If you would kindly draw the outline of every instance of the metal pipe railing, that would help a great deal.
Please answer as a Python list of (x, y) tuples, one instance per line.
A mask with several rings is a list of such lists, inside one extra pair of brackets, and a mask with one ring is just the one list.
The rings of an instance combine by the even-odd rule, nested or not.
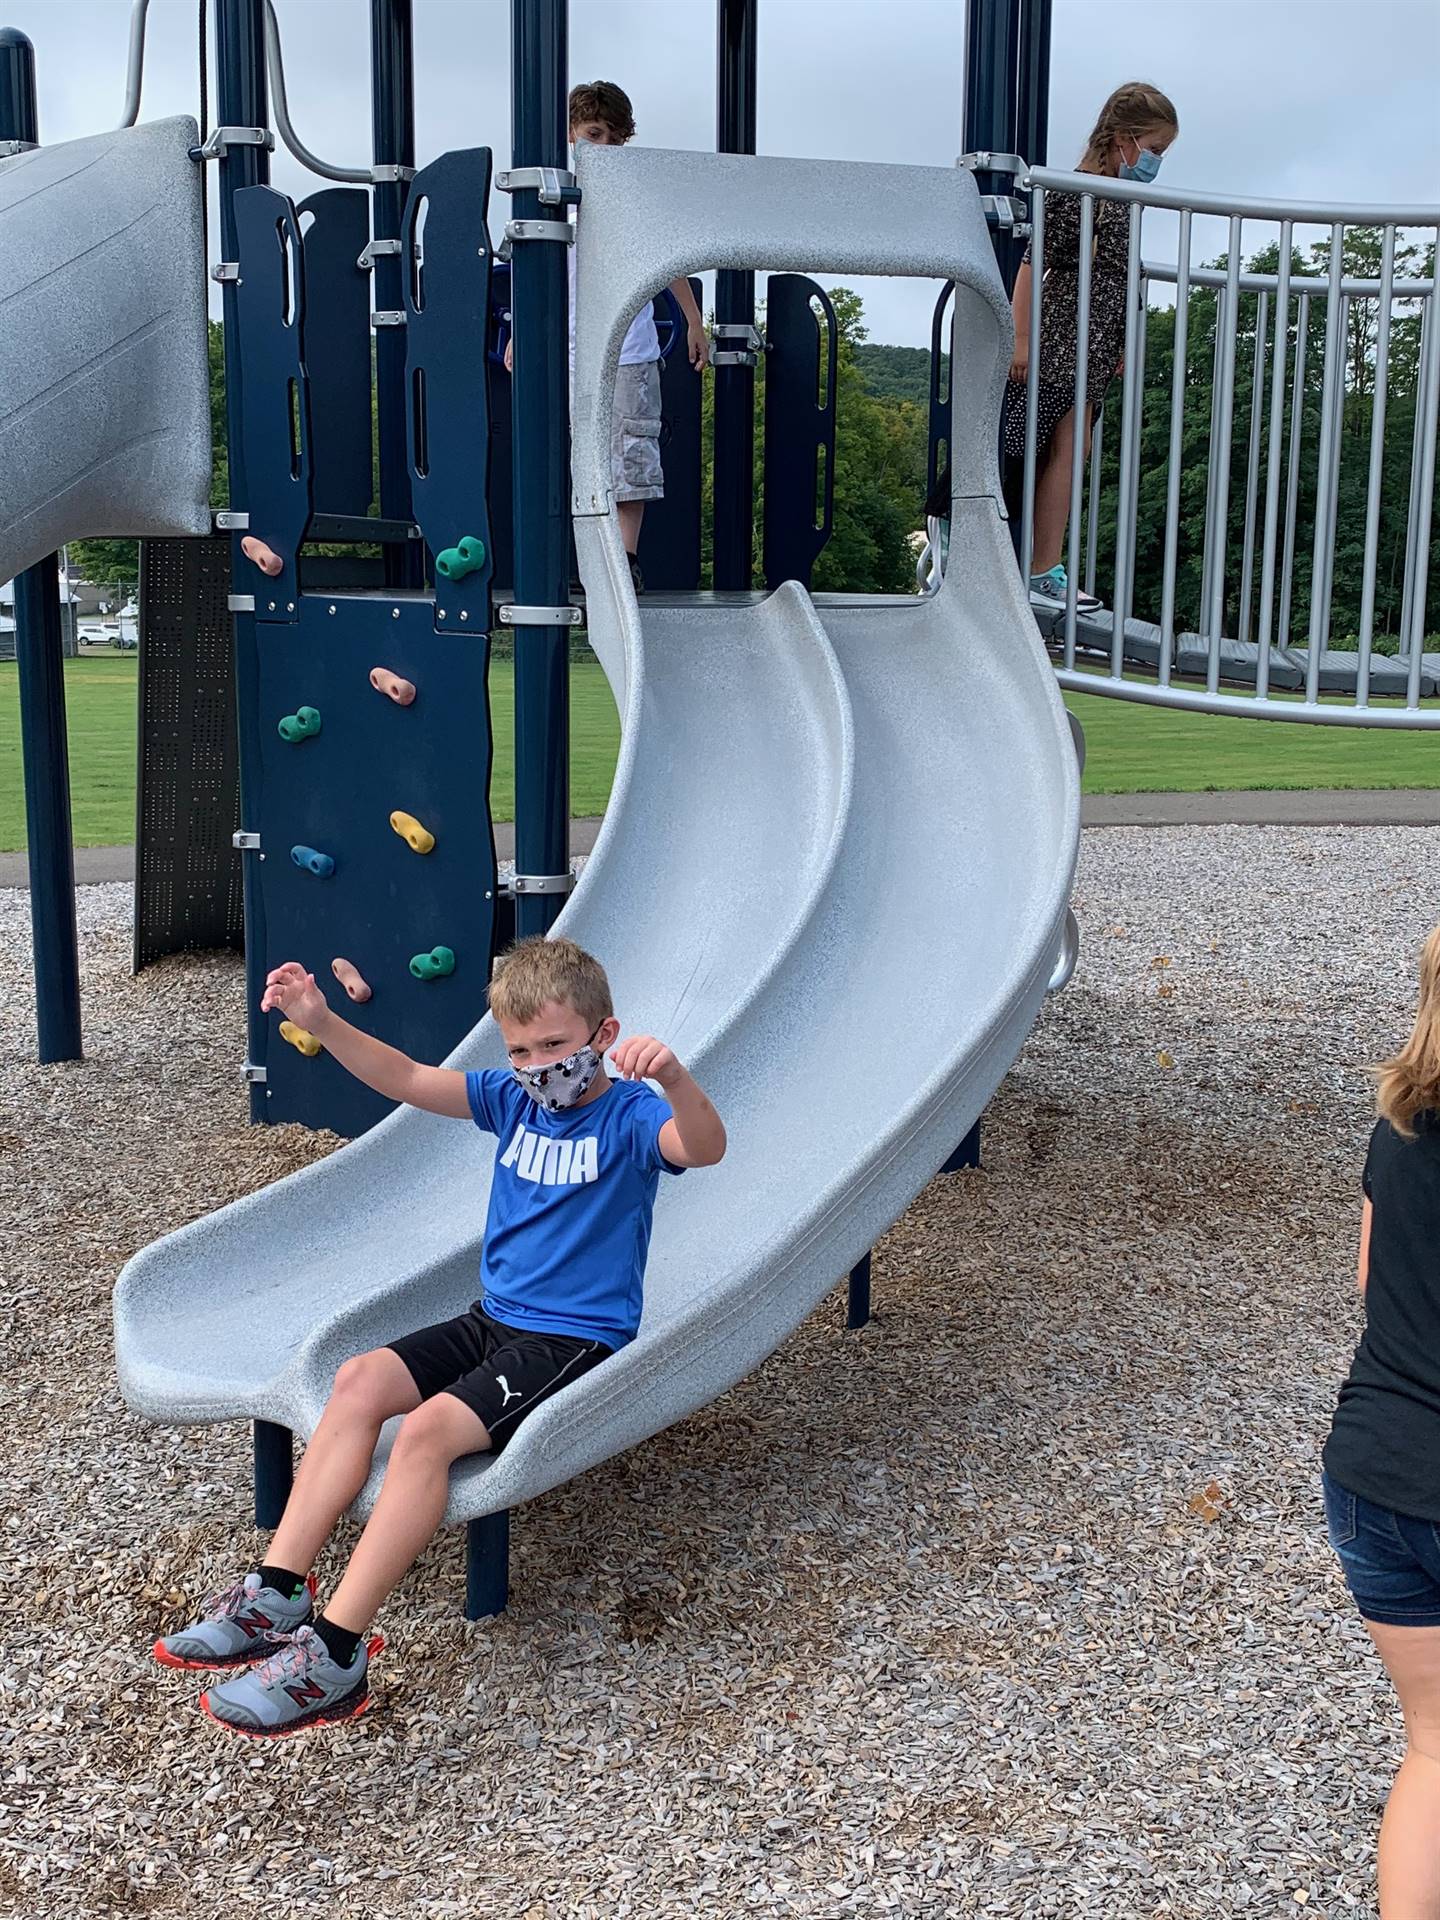
[(1262, 549), (1256, 695), (1261, 701), (1268, 696), (1278, 517), (1288, 337), (1293, 228), (1289, 221), (1282, 223), (1279, 246), (1279, 270), (1275, 295), (1275, 341), (1272, 363), (1265, 511)]
[(134, 126), (138, 120), (143, 84), (147, 15), (151, 0), (133, 0), (129, 30), (125, 103), (122, 117), (118, 124), (118, 131)]
[(1242, 540), (1242, 563), (1237, 635), (1242, 644), (1249, 643), (1254, 579), (1254, 544), (1259, 492), (1258, 482), (1264, 405), (1264, 373), (1267, 344), (1269, 295), (1262, 291), (1256, 297), (1256, 321), (1251, 380), (1251, 414), (1246, 473), (1245, 513)]
[(1085, 431), (1088, 383), (1088, 363), (1090, 328), (1090, 300), (1093, 266), (1095, 201), (1088, 193), (1081, 195), (1078, 250), (1074, 405), (1071, 462), (1069, 535), (1064, 635), (1066, 667), (1073, 667), (1076, 643), (1077, 603), (1081, 503), (1087, 435)]
[[(1073, 435), (1066, 474), (1048, 482), (1069, 493), (1064, 620), (1054, 635), (1065, 684), (1141, 702), (1340, 724), (1440, 728), (1440, 662), (1423, 663), (1440, 389), (1440, 276), (1415, 274), (1417, 225), (1440, 232), (1440, 210), (1224, 200), (1032, 168), (1033, 251), (1021, 551), (1027, 573), (1036, 559), (1035, 495), (1050, 450), (1037, 445), (1038, 386), (1042, 372), (1046, 273), (1064, 272), (1075, 345)], [(1154, 334), (1150, 283), (1174, 292), (1172, 361), (1165, 500), (1141, 491), (1147, 334)], [(1124, 266), (1123, 376), (1109, 430), (1097, 419), (1087, 445), (1083, 427), (1092, 363), (1121, 353), (1120, 265), (1109, 201), (1127, 206), (1128, 246)], [(1114, 534), (1113, 612), (1102, 644), (1076, 614), (1078, 585), (1095, 592), (1101, 552)], [(1215, 323), (1209, 397), (1197, 392), (1191, 359), (1196, 291), (1213, 289)], [(1175, 206), (1180, 216), (1175, 262), (1146, 260), (1139, 238), (1144, 206)], [(1386, 483), (1386, 462), (1396, 465), (1395, 411), (1415, 397), (1407, 508)], [(1247, 271), (1243, 259), (1246, 221), (1277, 219), (1281, 238), (1274, 272)], [(1225, 214), (1229, 244), (1222, 268), (1192, 262), (1196, 213)], [(1181, 520), (1204, 430), (1196, 405), (1211, 415), (1203, 526)], [(1378, 226), (1378, 277), (1345, 271), (1350, 226)], [(1294, 239), (1299, 223), (1330, 227), (1314, 254), (1326, 270), (1299, 272)], [(1253, 318), (1247, 420), (1236, 420), (1240, 335)], [(1071, 200), (1061, 266), (1044, 250), (1061, 195)], [(1341, 461), (1356, 458), (1363, 433), (1368, 465), (1363, 513)], [(1153, 619), (1158, 600), (1159, 640), (1129, 618)], [(1308, 338), (1323, 301), (1323, 342)], [(1194, 619), (1201, 644), (1176, 631)], [(1073, 268), (1067, 236), (1079, 232)], [(1399, 562), (1404, 513), (1403, 591)]]
[(290, 118), (284, 71), (283, 51), (278, 21), (273, 0), (266, 0), (265, 49), (272, 108), (276, 129), (287, 148), (300, 165), (321, 177), (344, 183), (371, 185), (372, 168), (352, 168), (335, 165), (314, 154), (300, 139)]

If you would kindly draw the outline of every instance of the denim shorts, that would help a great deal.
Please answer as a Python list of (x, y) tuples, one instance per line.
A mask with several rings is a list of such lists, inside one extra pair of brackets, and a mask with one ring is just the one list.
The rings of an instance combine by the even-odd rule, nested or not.
[(1433, 1522), (1402, 1515), (1347, 1491), (1326, 1474), (1322, 1476), (1327, 1528), (1330, 1540), (1340, 1560), (1345, 1580), (1363, 1618), (1380, 1624), (1413, 1627), (1440, 1627), (1440, 1526)]

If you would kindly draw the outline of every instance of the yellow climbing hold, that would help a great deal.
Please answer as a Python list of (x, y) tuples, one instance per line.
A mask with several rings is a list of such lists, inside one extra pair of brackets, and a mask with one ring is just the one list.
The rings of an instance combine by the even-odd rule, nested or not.
[(308, 1058), (313, 1058), (322, 1051), (321, 1042), (312, 1034), (287, 1020), (281, 1022), (279, 1030), (281, 1037)]
[(435, 836), (409, 813), (397, 810), (390, 814), (390, 824), (393, 830), (404, 839), (413, 851), (419, 854), (427, 854), (435, 847)]

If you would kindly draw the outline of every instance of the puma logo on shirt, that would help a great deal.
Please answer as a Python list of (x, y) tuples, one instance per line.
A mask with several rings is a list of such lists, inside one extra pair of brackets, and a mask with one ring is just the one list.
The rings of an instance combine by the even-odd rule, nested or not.
[(498, 1165), (513, 1170), (518, 1178), (550, 1187), (593, 1183), (599, 1178), (598, 1141), (593, 1134), (572, 1139), (556, 1138), (530, 1130), (520, 1124)]

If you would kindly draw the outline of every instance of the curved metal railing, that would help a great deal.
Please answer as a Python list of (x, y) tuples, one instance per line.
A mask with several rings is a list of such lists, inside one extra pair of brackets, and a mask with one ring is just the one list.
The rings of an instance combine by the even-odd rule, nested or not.
[[(1148, 703), (1330, 724), (1440, 728), (1440, 657), (1424, 655), (1440, 388), (1440, 335), (1435, 272), (1405, 277), (1395, 271), (1401, 236), (1440, 241), (1440, 207), (1309, 204), (1176, 191), (1037, 168), (1024, 181), (1032, 192), (1032, 260), (1021, 549), (1027, 576), (1034, 554), (1047, 213), (1061, 196), (1079, 201), (1075, 278), (1075, 413), (1086, 409), (1097, 221), (1110, 201), (1127, 205), (1124, 341), (1117, 424), (1111, 404), (1073, 442), (1064, 553), (1069, 590), (1052, 634), (1065, 686)], [(1188, 572), (1199, 558), (1199, 595), (1180, 587), (1184, 463), (1197, 371), (1191, 364), (1192, 293), (1215, 294), (1203, 552), (1183, 556)], [(1405, 514), (1403, 586), (1386, 635), (1376, 626), (1381, 520), (1395, 533), (1395, 510), (1385, 499), (1387, 412), (1395, 390), (1416, 407)], [(1353, 654), (1331, 645), (1342, 457), (1356, 458), (1368, 404), (1362, 574)], [(1164, 371), (1146, 365), (1150, 319), (1173, 301), (1166, 457), (1142, 469), (1142, 423), (1163, 403)], [(1141, 226), (1147, 208), (1178, 215), (1174, 263), (1142, 255)], [(1374, 278), (1346, 271), (1344, 236), (1359, 227), (1377, 234), (1380, 270)], [(1258, 222), (1279, 230), (1275, 273), (1245, 268), (1245, 227)], [(1196, 217), (1226, 221), (1224, 266), (1198, 265), (1193, 256)], [(1295, 270), (1296, 230), (1329, 228), (1324, 272)], [(1142, 553), (1160, 558), (1158, 607), (1134, 608), (1136, 559)], [(1418, 339), (1412, 359), (1392, 364), (1397, 314)], [(1109, 586), (1109, 606), (1089, 615), (1077, 605), (1081, 576), (1089, 592)], [(1096, 580), (1102, 527), (1114, 557), (1110, 582)], [(1241, 464), (1244, 489), (1238, 542), (1230, 527)], [(1394, 640), (1397, 659), (1382, 660), (1377, 640)], [(1249, 422), (1236, 417), (1248, 390)], [(1323, 314), (1323, 341), (1311, 340)]]

